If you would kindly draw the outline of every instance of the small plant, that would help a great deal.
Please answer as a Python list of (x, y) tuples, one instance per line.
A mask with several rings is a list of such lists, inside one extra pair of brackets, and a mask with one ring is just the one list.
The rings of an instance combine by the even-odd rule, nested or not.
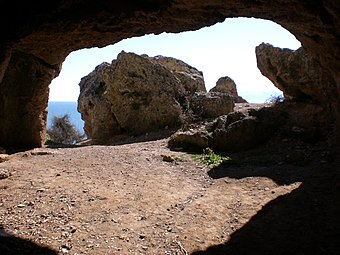
[(80, 133), (76, 128), (70, 121), (70, 117), (67, 113), (63, 116), (54, 116), (52, 122), (52, 126), (51, 128), (47, 130), (47, 135), (48, 139), (46, 143), (49, 144), (74, 144), (84, 139), (85, 135)]
[(224, 163), (231, 160), (231, 158), (217, 154), (212, 150), (209, 148), (208, 148), (204, 150), (204, 154), (196, 154), (192, 156), (194, 160), (196, 160), (200, 162), (201, 164), (208, 165), (208, 166), (213, 168), (217, 167), (223, 163)]

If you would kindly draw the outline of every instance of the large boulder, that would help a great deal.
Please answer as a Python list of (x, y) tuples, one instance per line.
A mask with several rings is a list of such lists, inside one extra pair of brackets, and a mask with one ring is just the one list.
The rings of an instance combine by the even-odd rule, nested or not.
[(268, 78), (276, 87), (282, 91), (286, 99), (297, 101), (310, 101), (328, 104), (337, 92), (333, 85), (334, 83), (333, 79), (326, 70), (322, 69), (316, 58), (312, 56), (302, 48), (296, 50), (284, 49), (272, 46), (272, 45), (263, 43), (256, 48), (257, 65), (262, 74)]
[(315, 56), (312, 56), (302, 48), (295, 50), (277, 48), (269, 44), (262, 44), (256, 47), (257, 64), (262, 74), (272, 81), (274, 85), (282, 91), (286, 100), (280, 108), (287, 113), (289, 117), (289, 122), (291, 127), (297, 127), (305, 132), (299, 134), (300, 138), (307, 137), (303, 140), (315, 141), (326, 138), (333, 131), (330, 127), (334, 126), (335, 120), (332, 116), (332, 109), (336, 100), (337, 89), (334, 86), (334, 80), (327, 70), (322, 69)]
[(211, 137), (207, 131), (205, 130), (198, 130), (190, 129), (192, 130), (182, 131), (178, 131), (169, 138), (168, 144), (169, 148), (173, 149), (177, 149), (181, 148), (189, 150), (201, 150), (206, 148), (210, 146), (211, 141)]
[(81, 114), (81, 116), (84, 121), (84, 129), (88, 137), (92, 138), (93, 142), (99, 141), (103, 141), (109, 137), (121, 134), (121, 129), (114, 114), (111, 111), (111, 102), (106, 98), (107, 88), (104, 78), (106, 74), (109, 70), (110, 64), (106, 63), (103, 63), (96, 67), (94, 71), (82, 78), (79, 84), (80, 88), (80, 94), (78, 100), (78, 110)]
[(226, 76), (219, 78), (217, 82), (216, 81), (216, 86), (209, 90), (211, 91), (208, 92), (214, 92), (227, 93), (233, 97), (236, 104), (237, 103), (246, 103), (247, 101), (238, 95), (236, 84), (234, 81), (234, 80), (227, 76)]
[(88, 136), (96, 142), (102, 142), (121, 134), (137, 135), (162, 129), (178, 127), (182, 123), (183, 117), (182, 105), (180, 104), (188, 95), (205, 90), (202, 73), (181, 61), (170, 58), (162, 57), (158, 56), (154, 58), (144, 55), (140, 56), (133, 53), (129, 53), (121, 52), (116, 59), (110, 64), (104, 63), (99, 66), (90, 74), (82, 79), (79, 85), (80, 91), (78, 111), (81, 112), (85, 125), (85, 130)]
[(118, 55), (117, 60), (112, 62), (110, 69), (104, 78), (107, 88), (107, 97), (111, 104), (111, 111), (115, 116), (121, 128), (129, 133), (136, 134), (140, 134), (151, 131), (155, 131), (167, 127), (177, 127), (181, 122), (181, 107), (177, 100), (186, 92), (180, 81), (168, 69), (145, 58), (132, 53), (127, 53), (123, 52)]
[(171, 136), (168, 142), (168, 147), (170, 148), (197, 149), (201, 150), (207, 147), (211, 147), (220, 151), (235, 152), (250, 149), (261, 145), (271, 139), (275, 134), (280, 132), (286, 127), (287, 117), (287, 113), (279, 109), (272, 107), (266, 107), (258, 109), (252, 108), (245, 112), (236, 111), (228, 114), (220, 116), (213, 121), (205, 123), (197, 128), (184, 131), (180, 130)]
[(272, 108), (262, 108), (258, 110), (253, 109), (246, 114), (238, 112), (233, 112), (226, 116), (221, 116), (217, 121), (215, 129), (213, 133), (214, 141), (214, 147), (223, 151), (239, 151), (253, 148), (262, 144), (269, 140), (275, 133), (281, 129), (286, 120), (286, 115), (285, 113)]
[(227, 114), (233, 111), (235, 105), (234, 102), (234, 98), (227, 93), (211, 92), (209, 93), (200, 93), (192, 95), (189, 99), (189, 105), (194, 114), (199, 116), (202, 118), (215, 118), (221, 115)]

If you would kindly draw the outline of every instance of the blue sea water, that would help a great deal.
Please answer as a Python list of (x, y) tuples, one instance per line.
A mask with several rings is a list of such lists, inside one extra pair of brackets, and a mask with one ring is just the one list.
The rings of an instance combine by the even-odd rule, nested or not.
[(279, 91), (280, 92), (272, 91), (257, 92), (255, 91), (243, 91), (238, 93), (238, 95), (242, 97), (250, 103), (264, 103), (274, 97), (283, 96), (283, 94)]
[(52, 121), (54, 116), (58, 116), (59, 117), (64, 115), (67, 114), (70, 116), (71, 123), (74, 124), (77, 129), (82, 133), (83, 133), (84, 122), (81, 118), (80, 114), (77, 110), (77, 102), (48, 102), (48, 113), (47, 128), (51, 128)]

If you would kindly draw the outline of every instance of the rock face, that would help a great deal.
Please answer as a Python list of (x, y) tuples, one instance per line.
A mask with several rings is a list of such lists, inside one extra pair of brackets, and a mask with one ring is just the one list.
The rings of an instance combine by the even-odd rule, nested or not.
[(227, 76), (217, 79), (219, 80), (216, 82), (216, 86), (211, 89), (210, 92), (214, 92), (227, 93), (233, 97), (236, 104), (237, 103), (246, 103), (247, 101), (238, 95), (236, 84), (234, 81), (234, 80)]
[(234, 98), (227, 93), (213, 92), (201, 94), (195, 94), (190, 97), (189, 100), (190, 109), (194, 112), (193, 113), (203, 118), (215, 118), (221, 115), (227, 114), (233, 111), (235, 105), (234, 102)]
[(309, 140), (316, 140), (327, 135), (328, 127), (334, 125), (334, 119), (331, 112), (333, 102), (336, 98), (337, 92), (334, 86), (334, 80), (328, 71), (321, 68), (315, 57), (310, 56), (302, 47), (295, 51), (288, 49), (283, 49), (274, 47), (268, 44), (261, 44), (256, 49), (256, 53), (258, 66), (263, 75), (272, 81), (274, 85), (282, 91), (287, 100), (282, 107), (289, 115), (289, 121), (291, 125), (299, 128), (309, 135), (299, 134), (302, 136), (309, 136)]
[(295, 51), (288, 49), (283, 49), (275, 47), (269, 44), (262, 44), (256, 47), (257, 64), (262, 74), (272, 81), (275, 86), (282, 91), (286, 99), (297, 101), (311, 101), (321, 103), (326, 103), (333, 99), (335, 100), (334, 95), (336, 95), (336, 89), (331, 87), (334, 81), (329, 73), (321, 68), (315, 57), (310, 56), (303, 48), (301, 48)]
[[(34, 147), (41, 147), (45, 140), (45, 132), (47, 117), (47, 106), (49, 89), (48, 86), (52, 78), (54, 78), (58, 70), (46, 65), (39, 59), (31, 55), (22, 53), (13, 53), (6, 72), (0, 85), (0, 145), (6, 148), (14, 145), (18, 148), (24, 149)], [(32, 83), (36, 84), (33, 86), (28, 86)]]
[(150, 60), (163, 66), (172, 72), (180, 81), (185, 90), (190, 94), (194, 94), (196, 92), (206, 92), (205, 84), (204, 82), (203, 73), (195, 68), (180, 60), (171, 57), (159, 56), (155, 56), (157, 57), (149, 58)]
[[(2, 33), (0, 41), (0, 145), (17, 147), (22, 146), (34, 147), (42, 145), (45, 131), (44, 124), (45, 110), (47, 106), (46, 95), (50, 81), (58, 74), (59, 68), (66, 57), (71, 52), (82, 48), (101, 47), (115, 43), (125, 38), (152, 33), (175, 32), (198, 29), (205, 26), (209, 26), (222, 21), (228, 17), (252, 17), (272, 20), (289, 30), (302, 44), (305, 50), (320, 66), (321, 70), (326, 70), (333, 81), (325, 89), (328, 94), (332, 94), (327, 105), (331, 107), (330, 116), (336, 120), (338, 130), (340, 130), (340, 59), (339, 29), (340, 25), (340, 1), (323, 0), (317, 1), (289, 0), (267, 1), (248, 1), (234, 0), (226, 2), (221, 0), (203, 1), (177, 1), (173, 0), (163, 1), (139, 1), (135, 0), (127, 1), (120, 1), (86, 0), (84, 1), (3, 1), (0, 5), (2, 12), (0, 16), (0, 25)], [(14, 77), (25, 77), (26, 69), (17, 68), (14, 63), (25, 63), (30, 70), (36, 70), (36, 61), (43, 67), (39, 75), (33, 75), (26, 79), (20, 87)], [(35, 109), (25, 116), (28, 123), (36, 123), (33, 125), (19, 125), (24, 114), (29, 109)], [(19, 95), (22, 88), (32, 91), (23, 96)], [(35, 61), (26, 61), (28, 56)], [(17, 137), (18, 129), (22, 135)], [(20, 100), (19, 107), (14, 105)], [(1, 103), (5, 99), (7, 103)]]
[(172, 135), (168, 141), (168, 145), (171, 149), (179, 147), (186, 149), (194, 149), (201, 150), (208, 147), (216, 149), (220, 151), (235, 152), (250, 149), (261, 145), (267, 141), (276, 133), (282, 130), (287, 121), (287, 114), (283, 111), (272, 108), (262, 108), (260, 109), (251, 109), (244, 113), (242, 112), (232, 112), (226, 115), (222, 115), (212, 122), (210, 122), (194, 130), (184, 131), (179, 131)]
[(189, 130), (187, 131), (179, 131), (172, 135), (169, 140), (168, 144), (170, 148), (182, 148), (190, 150), (201, 150), (206, 148), (209, 147), (211, 138), (207, 131), (203, 131), (193, 130)]
[(108, 137), (112, 137), (121, 133), (121, 129), (114, 115), (111, 111), (111, 104), (106, 97), (107, 89), (106, 84), (104, 80), (110, 66), (107, 62), (97, 66), (95, 70), (81, 80), (79, 84), (80, 88), (80, 93), (78, 101), (78, 111), (81, 112), (82, 119), (84, 120), (84, 129), (87, 135), (87, 136), (100, 141)]
[(180, 103), (181, 99), (193, 93), (202, 91), (205, 88), (202, 73), (181, 61), (169, 58), (159, 56), (152, 58), (145, 55), (139, 56), (133, 53), (129, 53), (121, 52), (116, 59), (110, 64), (104, 63), (99, 66), (90, 74), (82, 79), (80, 83), (80, 92), (78, 110), (82, 115), (82, 117), (85, 122), (85, 130), (88, 136), (96, 142), (102, 142), (111, 138), (117, 135), (124, 134), (136, 135), (159, 130), (160, 129), (178, 127), (182, 121), (182, 107)]
[(216, 149), (220, 151), (235, 152), (250, 149), (261, 145), (267, 141), (276, 133), (283, 130), (287, 121), (287, 115), (285, 112), (278, 109), (270, 108), (261, 108), (259, 109), (250, 109), (246, 112), (232, 112), (226, 115), (222, 115), (212, 122), (209, 122), (199, 128), (187, 131), (179, 131), (172, 135), (168, 141), (168, 145), (171, 149), (179, 147), (186, 149), (192, 149), (201, 150), (208, 147)]
[(232, 113), (226, 116), (221, 116), (218, 120), (217, 125), (214, 131), (214, 147), (223, 151), (237, 151), (249, 149), (260, 145), (269, 140), (276, 131), (278, 131), (285, 122), (286, 118), (284, 113), (270, 108), (261, 108), (263, 109), (250, 111), (248, 115), (245, 115), (241, 113)]

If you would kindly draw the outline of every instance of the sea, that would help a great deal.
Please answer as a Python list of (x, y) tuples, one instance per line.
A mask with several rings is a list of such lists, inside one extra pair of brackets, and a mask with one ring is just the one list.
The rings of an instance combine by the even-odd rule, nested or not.
[(53, 117), (55, 116), (59, 117), (63, 116), (67, 113), (70, 117), (70, 120), (73, 125), (82, 133), (83, 133), (84, 122), (81, 118), (81, 114), (77, 111), (77, 102), (50, 102), (52, 101), (48, 102), (48, 111), (47, 128), (50, 128), (52, 124)]
[[(54, 102), (50, 101), (48, 104), (48, 113), (47, 128), (51, 127), (52, 122), (54, 115), (59, 117), (68, 114), (70, 117), (71, 123), (74, 124), (77, 129), (82, 133), (83, 133), (84, 122), (81, 118), (81, 114), (77, 110), (77, 102)], [(265, 103), (268, 99), (282, 95), (282, 94), (278, 93), (266, 92), (256, 92), (258, 93), (250, 92), (246, 93), (240, 93), (238, 94), (251, 103)]]

